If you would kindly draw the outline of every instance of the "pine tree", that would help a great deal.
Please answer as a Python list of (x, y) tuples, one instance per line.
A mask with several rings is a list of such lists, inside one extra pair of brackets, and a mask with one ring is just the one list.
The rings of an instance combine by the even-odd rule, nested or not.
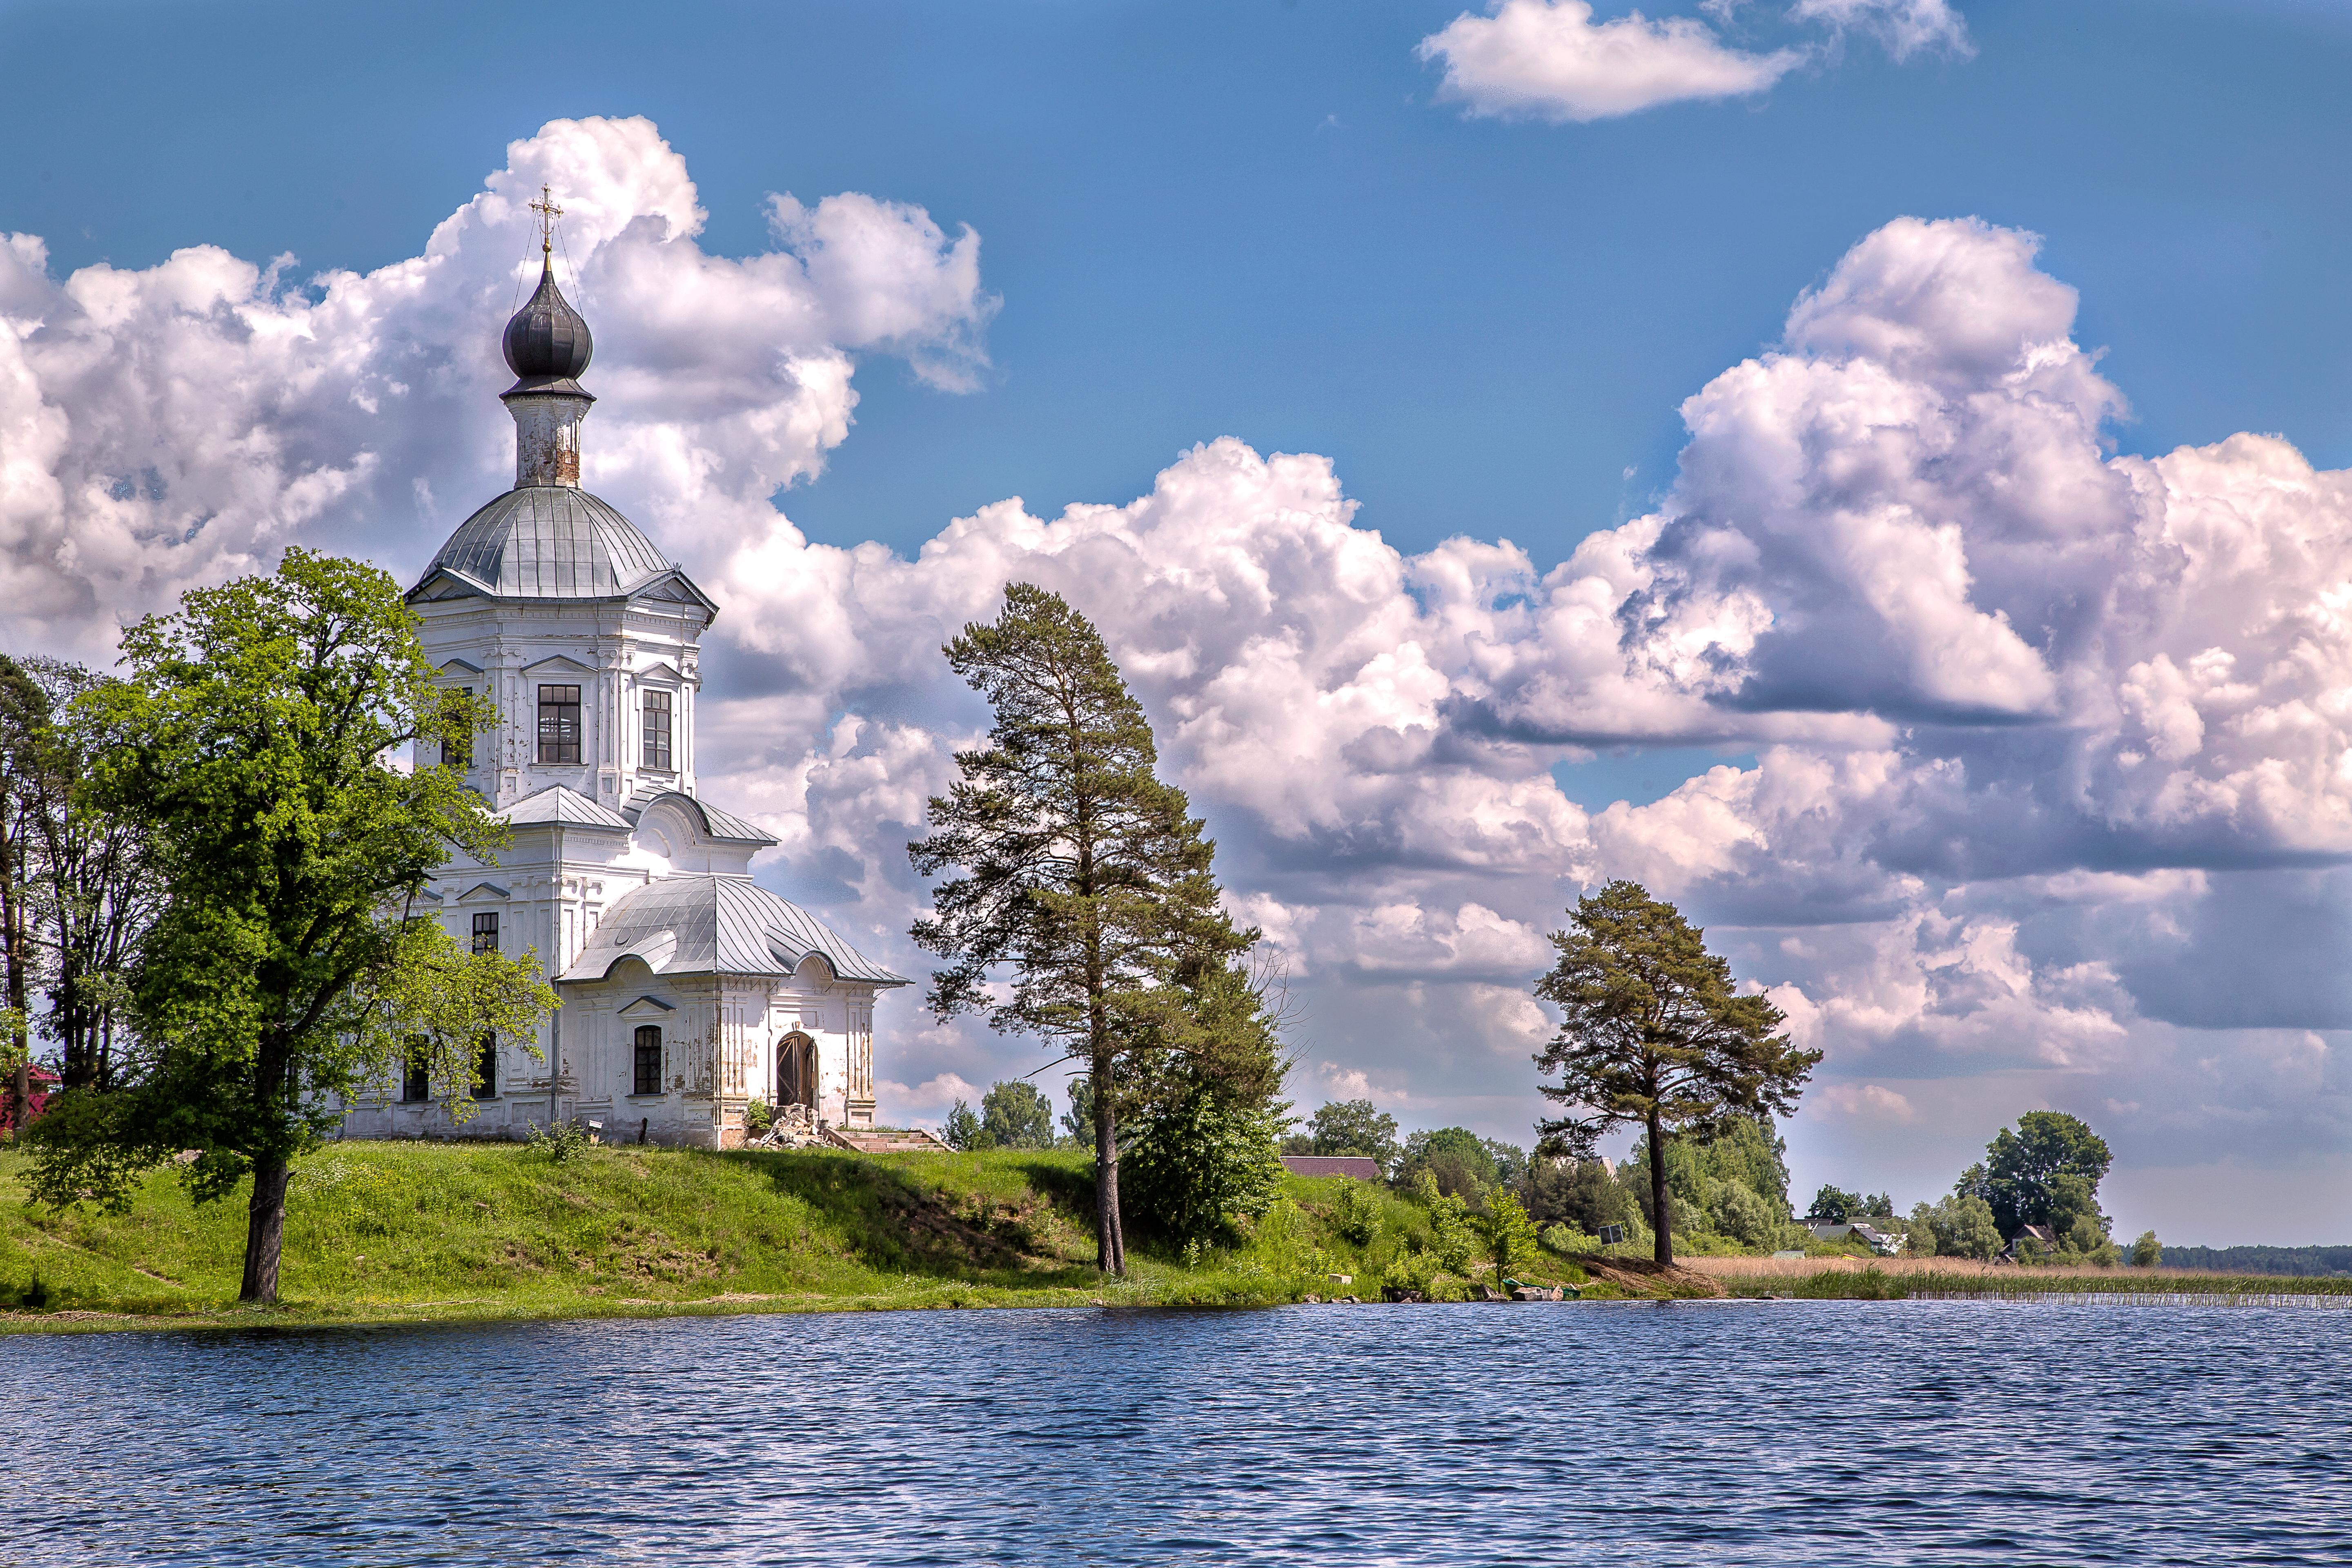
[(1640, 1124), (1648, 1131), (1655, 1261), (1672, 1263), (1672, 1211), (1662, 1150), (1672, 1133), (1708, 1134), (1731, 1116), (1789, 1115), (1821, 1052), (1796, 1049), (1777, 1029), (1783, 1016), (1764, 996), (1736, 994), (1727, 963), (1706, 949), (1703, 931), (1633, 882), (1618, 880), (1578, 902), (1568, 931), (1551, 934), (1559, 961), (1537, 986), (1538, 995), (1559, 1005), (1565, 1015), (1560, 1034), (1534, 1058), (1542, 1071), (1560, 1073), (1560, 1082), (1540, 1086), (1545, 1096), (1579, 1112), (1539, 1124), (1539, 1153), (1589, 1158), (1600, 1136), (1619, 1124)]
[[(934, 889), (932, 915), (912, 927), (914, 942), (948, 963), (935, 973), (928, 1001), (940, 1019), (982, 1011), (999, 1032), (1035, 1034), (1086, 1068), (1091, 1089), (1097, 1175), (1098, 1264), (1106, 1272), (1125, 1273), (1125, 1242), (1118, 1201), (1118, 1144), (1124, 1066), (1172, 1053), (1220, 1067), (1235, 1054), (1227, 987), (1211, 977), (1233, 972), (1257, 933), (1236, 930), (1222, 910), (1212, 870), (1213, 848), (1181, 791), (1159, 780), (1153, 732), (1096, 629), (1057, 595), (1028, 584), (1012, 584), (994, 624), (971, 623), (943, 650), (950, 666), (991, 703), (995, 720), (985, 746), (957, 755), (960, 779), (929, 804), (930, 836), (908, 847), (917, 871), (929, 878), (953, 868), (962, 872)], [(986, 989), (1001, 972), (1011, 984), (1001, 1001)]]

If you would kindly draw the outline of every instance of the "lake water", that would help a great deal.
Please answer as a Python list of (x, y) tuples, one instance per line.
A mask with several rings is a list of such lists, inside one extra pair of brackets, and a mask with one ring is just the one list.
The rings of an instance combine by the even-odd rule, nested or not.
[(0, 1561), (14, 1563), (2352, 1563), (2352, 1312), (2292, 1309), (1786, 1302), (1676, 1305), (1302, 1308), (1251, 1312), (955, 1311), (257, 1334), (141, 1334), (0, 1339), (9, 1396), (0, 1410)]

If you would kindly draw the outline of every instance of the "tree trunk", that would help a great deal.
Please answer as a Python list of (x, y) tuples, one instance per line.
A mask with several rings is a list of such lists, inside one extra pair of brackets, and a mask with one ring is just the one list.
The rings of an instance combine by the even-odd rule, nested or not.
[(240, 1301), (255, 1304), (277, 1304), (278, 1294), (278, 1278), (285, 1215), (285, 1199), (290, 1174), (289, 1163), (282, 1156), (271, 1155), (256, 1160), (248, 1218), (248, 1233)]
[(1118, 1153), (1108, 1063), (1098, 1061), (1093, 1073), (1097, 1167), (1098, 1270), (1123, 1277), (1126, 1271), (1118, 1184)]
[(30, 1084), (26, 958), (23, 938), (24, 910), (17, 874), (21, 855), (21, 834), (14, 821), (14, 806), (0, 802), (0, 949), (5, 949), (5, 1003), (16, 1013), (8, 1044), (16, 1055), (8, 1124), (21, 1128), (28, 1119)]
[(1673, 1264), (1671, 1199), (1667, 1191), (1660, 1120), (1654, 1106), (1648, 1115), (1649, 1160), (1653, 1202), (1654, 1258), (1661, 1267)]

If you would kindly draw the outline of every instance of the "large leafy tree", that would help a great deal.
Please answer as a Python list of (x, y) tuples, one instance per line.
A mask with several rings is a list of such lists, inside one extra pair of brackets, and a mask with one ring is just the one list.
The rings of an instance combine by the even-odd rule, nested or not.
[(2029, 1225), (2051, 1226), (2063, 1239), (2077, 1220), (2089, 1219), (2103, 1237), (2105, 1224), (2095, 1209), (2096, 1189), (2113, 1161), (2108, 1146), (2080, 1119), (2059, 1111), (2039, 1110), (2021, 1114), (2014, 1130), (2001, 1129), (1988, 1147), (1986, 1162), (1964, 1173), (1958, 1190), (1963, 1195), (1979, 1197), (1989, 1204), (2003, 1237), (2016, 1237)]
[(164, 896), (131, 978), (140, 1047), (119, 1090), (67, 1092), (37, 1127), (36, 1195), (59, 1205), (89, 1195), (119, 1205), (144, 1169), (192, 1150), (184, 1175), (199, 1200), (215, 1199), (251, 1181), (242, 1300), (274, 1302), (290, 1163), (338, 1121), (341, 1101), (372, 1091), (416, 1057), (452, 1100), (471, 1079), (477, 1042), (488, 1031), (530, 1037), (551, 998), (531, 958), (461, 954), (436, 916), (418, 908), (427, 877), (454, 850), (486, 858), (502, 844), (501, 831), (452, 767), (397, 768), (392, 761), (416, 741), (462, 741), (488, 717), (478, 700), (438, 689), (396, 587), (386, 574), (360, 563), (289, 549), (277, 573), (186, 594), (176, 615), (144, 619), (123, 637), (124, 679), (98, 685), (79, 700), (82, 719), (117, 739), (92, 764), (94, 805), (131, 821), (145, 834)]
[(1121, 1110), (1137, 1105), (1143, 1062), (1180, 1056), (1229, 1081), (1242, 1080), (1256, 1049), (1251, 1028), (1238, 1026), (1228, 984), (1257, 933), (1236, 929), (1222, 910), (1212, 868), (1213, 847), (1181, 790), (1158, 779), (1154, 735), (1097, 630), (1055, 593), (1014, 583), (995, 622), (970, 624), (944, 650), (950, 667), (989, 701), (995, 716), (986, 745), (958, 754), (959, 780), (929, 804), (930, 836), (908, 847), (919, 873), (961, 872), (935, 887), (932, 914), (912, 927), (915, 942), (947, 962), (934, 975), (928, 1001), (939, 1018), (981, 1011), (1000, 1032), (1034, 1034), (1085, 1068), (1090, 1085), (1097, 1174), (1098, 1263), (1107, 1272), (1125, 1272), (1125, 1241), (1119, 1209), (1118, 1125)]
[(1009, 1149), (1050, 1149), (1053, 1142), (1053, 1114), (1051, 1103), (1045, 1093), (1024, 1080), (996, 1081), (982, 1099), (982, 1131), (995, 1147)]
[(1370, 1157), (1380, 1163), (1384, 1173), (1394, 1169), (1402, 1156), (1395, 1117), (1379, 1110), (1369, 1099), (1326, 1103), (1308, 1120), (1303, 1147), (1292, 1152), (1318, 1155)]
[(1535, 989), (1563, 1011), (1561, 1032), (1535, 1058), (1540, 1070), (1560, 1076), (1541, 1091), (1570, 1113), (1538, 1124), (1540, 1154), (1590, 1157), (1601, 1135), (1620, 1125), (1637, 1124), (1647, 1130), (1655, 1260), (1672, 1263), (1672, 1213), (1662, 1152), (1673, 1135), (1709, 1136), (1733, 1117), (1790, 1114), (1821, 1051), (1798, 1049), (1778, 1030), (1783, 1016), (1766, 997), (1737, 994), (1726, 962), (1706, 950), (1702, 931), (1633, 881), (1616, 880), (1578, 902), (1567, 930), (1551, 934), (1559, 960)]

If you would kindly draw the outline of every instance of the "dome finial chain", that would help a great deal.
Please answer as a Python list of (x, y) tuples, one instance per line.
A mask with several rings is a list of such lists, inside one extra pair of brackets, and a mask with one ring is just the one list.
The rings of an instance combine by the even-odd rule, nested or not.
[(541, 230), (542, 255), (548, 265), (551, 265), (551, 232), (554, 220), (562, 216), (564, 210), (551, 200), (551, 187), (543, 184), (541, 196), (529, 205), (530, 209), (539, 215)]

